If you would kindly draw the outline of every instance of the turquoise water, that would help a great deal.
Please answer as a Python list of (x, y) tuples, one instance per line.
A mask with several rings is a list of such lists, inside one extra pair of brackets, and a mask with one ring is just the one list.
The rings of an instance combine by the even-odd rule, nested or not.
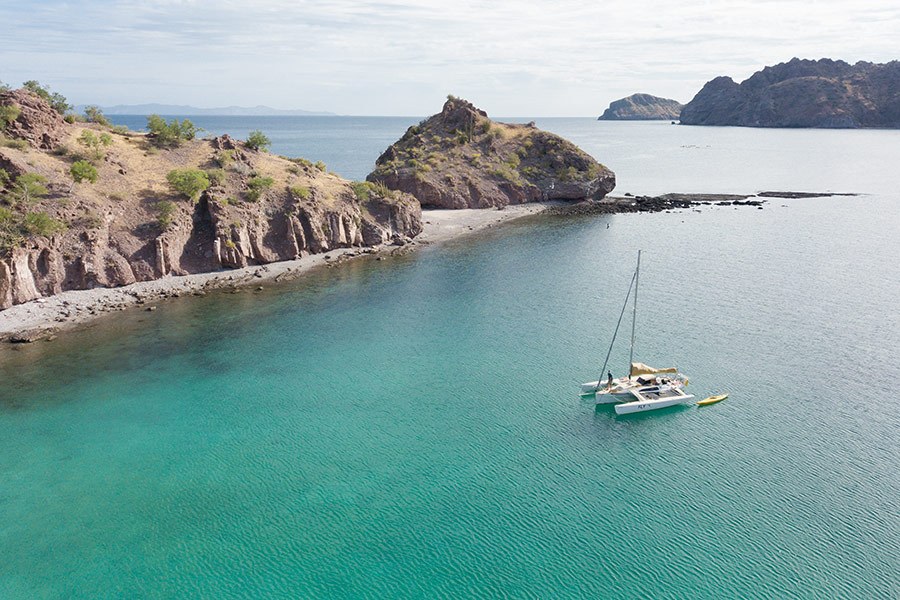
[[(594, 128), (587, 120), (560, 120), (637, 194), (673, 182), (667, 190), (725, 191), (782, 187), (867, 192), (867, 196), (770, 202), (764, 210), (715, 206), (698, 212), (534, 219), (389, 261), (356, 262), (260, 293), (224, 294), (160, 303), (157, 312), (131, 312), (101, 320), (86, 331), (0, 352), (0, 598), (186, 597), (893, 598), (900, 596), (900, 490), (897, 397), (900, 287), (898, 194), (887, 173), (900, 145), (900, 132), (794, 132), (636, 125)], [(626, 418), (578, 399), (578, 383), (598, 374), (638, 249), (644, 248), (636, 357), (651, 364), (676, 364), (690, 376), (694, 395), (730, 391), (730, 399), (708, 408), (682, 407)], [(628, 359), (624, 344), (613, 356), (620, 371)]]

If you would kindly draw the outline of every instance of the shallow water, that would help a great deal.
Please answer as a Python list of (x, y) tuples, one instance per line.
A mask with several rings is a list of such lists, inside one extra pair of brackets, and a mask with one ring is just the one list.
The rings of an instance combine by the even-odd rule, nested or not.
[[(681, 127), (562, 119), (538, 124), (564, 133), (618, 172), (621, 191), (749, 191), (771, 188), (867, 192), (866, 196), (770, 202), (764, 210), (711, 206), (701, 211), (580, 218), (536, 218), (394, 260), (351, 263), (261, 293), (215, 294), (103, 319), (86, 331), (0, 353), (0, 597), (453, 597), (887, 598), (900, 596), (899, 419), (888, 383), (897, 380), (900, 200), (888, 173), (900, 147), (900, 131), (787, 131)], [(598, 375), (639, 247), (643, 250), (636, 358), (651, 364), (676, 364), (691, 377), (690, 390), (699, 397), (726, 390), (730, 399), (708, 408), (682, 407), (626, 418), (578, 399), (578, 383)], [(614, 371), (627, 363), (627, 343), (614, 351)]]

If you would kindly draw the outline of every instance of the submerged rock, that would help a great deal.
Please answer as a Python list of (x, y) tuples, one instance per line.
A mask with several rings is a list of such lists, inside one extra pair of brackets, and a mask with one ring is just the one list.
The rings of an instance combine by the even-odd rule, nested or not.
[(387, 149), (377, 160), (375, 170), (368, 176), (368, 180), (415, 196), (423, 206), (443, 208), (489, 208), (536, 201), (600, 199), (615, 187), (615, 174), (570, 142), (556, 135), (537, 129), (533, 123), (522, 125), (495, 122), (469, 102), (450, 96), (440, 113), (408, 129), (402, 138)]

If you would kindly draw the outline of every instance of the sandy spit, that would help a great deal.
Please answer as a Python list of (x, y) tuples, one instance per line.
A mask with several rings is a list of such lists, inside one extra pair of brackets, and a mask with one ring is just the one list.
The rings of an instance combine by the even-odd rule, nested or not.
[(423, 210), (424, 231), (411, 243), (401, 247), (391, 245), (372, 248), (342, 248), (293, 260), (243, 268), (180, 276), (172, 276), (116, 288), (100, 288), (70, 291), (15, 306), (0, 312), (0, 341), (27, 342), (53, 338), (57, 333), (72, 329), (107, 314), (123, 310), (156, 310), (153, 300), (204, 294), (211, 290), (263, 285), (294, 279), (314, 269), (333, 263), (368, 255), (388, 255), (395, 252), (406, 252), (420, 246), (445, 242), (522, 217), (543, 212), (550, 204), (536, 203), (510, 206), (502, 209)]

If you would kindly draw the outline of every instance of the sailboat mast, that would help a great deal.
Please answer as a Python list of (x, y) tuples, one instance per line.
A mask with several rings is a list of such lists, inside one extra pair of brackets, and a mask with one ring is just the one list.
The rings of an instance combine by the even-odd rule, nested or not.
[(637, 265), (635, 273), (635, 289), (633, 309), (632, 329), (630, 355), (628, 369), (628, 378), (631, 379), (631, 370), (633, 362), (633, 355), (635, 338), (636, 320), (636, 311), (638, 295), (641, 249), (638, 253)]

